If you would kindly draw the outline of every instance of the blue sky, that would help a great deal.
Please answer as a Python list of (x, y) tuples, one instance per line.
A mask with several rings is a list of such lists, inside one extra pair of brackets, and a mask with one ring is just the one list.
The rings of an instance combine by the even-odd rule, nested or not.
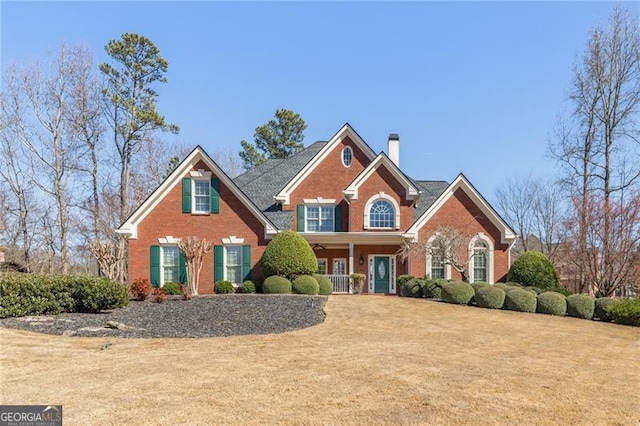
[[(558, 115), (568, 110), (566, 99), (573, 66), (586, 46), (591, 28), (604, 24), (616, 4), (609, 2), (262, 2), (1, 2), (1, 65), (15, 62), (22, 64), (45, 59), (49, 51), (56, 51), (62, 42), (87, 45), (93, 50), (98, 64), (107, 60), (103, 45), (127, 31), (149, 36), (169, 62), (168, 84), (160, 88), (159, 112), (182, 129), (175, 142), (203, 146), (209, 153), (224, 147), (240, 151), (240, 139), (252, 140), (254, 128), (270, 119), (277, 108), (292, 108), (308, 122), (305, 143), (328, 139), (347, 121), (377, 151), (385, 150), (388, 133), (400, 134), (400, 160), (402, 169), (415, 179), (452, 180), (462, 171), (490, 201), (503, 178), (528, 175), (552, 176), (557, 166), (544, 155)], [(638, 11), (638, 3), (626, 5)]]

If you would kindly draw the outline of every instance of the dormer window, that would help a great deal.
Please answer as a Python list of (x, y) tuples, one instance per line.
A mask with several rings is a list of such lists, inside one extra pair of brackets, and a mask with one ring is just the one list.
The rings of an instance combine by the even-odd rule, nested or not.
[(378, 229), (382, 230), (391, 229), (399, 229), (400, 225), (400, 215), (399, 206), (396, 200), (383, 192), (381, 192), (370, 198), (365, 207), (365, 216), (364, 225), (365, 229)]
[(352, 163), (353, 159), (353, 152), (351, 147), (349, 146), (345, 146), (342, 152), (342, 162), (345, 167), (350, 167)]

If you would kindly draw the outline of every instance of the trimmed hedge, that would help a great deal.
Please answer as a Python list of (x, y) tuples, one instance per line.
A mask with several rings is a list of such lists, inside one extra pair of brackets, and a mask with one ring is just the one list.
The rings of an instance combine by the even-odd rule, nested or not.
[(238, 292), (241, 293), (245, 293), (249, 294), (252, 293), (256, 293), (256, 288), (254, 283), (250, 280), (246, 280), (246, 282), (245, 280), (240, 288), (239, 286)]
[(180, 295), (181, 293), (181, 289), (179, 283), (170, 282), (169, 283), (165, 283), (162, 288), (166, 294), (171, 295)]
[(2, 273), (0, 277), (0, 318), (35, 315), (58, 314), (64, 312), (85, 312), (90, 313), (127, 306), (129, 300), (128, 288), (124, 285), (104, 278), (89, 276), (66, 276), (58, 275)]
[(403, 284), (415, 278), (413, 275), (404, 274), (397, 277), (397, 283), (398, 287), (402, 288)]
[(615, 305), (620, 302), (620, 299), (616, 299), (607, 297), (597, 298), (595, 301), (594, 317), (599, 319), (603, 321), (612, 321), (612, 318), (608, 311)]
[(288, 294), (292, 292), (292, 284), (287, 278), (275, 275), (265, 278), (262, 288), (264, 294)]
[(442, 287), (448, 283), (448, 280), (444, 279), (430, 279), (424, 281), (423, 290), (424, 297), (431, 299), (441, 299), (441, 293)]
[(292, 287), (293, 293), (298, 294), (317, 295), (319, 291), (319, 284), (317, 280), (313, 276), (305, 275), (297, 276), (292, 283)]
[(519, 288), (519, 287), (505, 283), (495, 283), (493, 286), (497, 288), (499, 288), (505, 291), (506, 293), (509, 289), (514, 288)]
[(473, 287), (469, 284), (461, 281), (453, 281), (446, 284), (442, 287), (441, 296), (444, 301), (448, 303), (461, 304), (469, 304), (469, 303), (475, 294)]
[(261, 269), (264, 277), (268, 277), (276, 275), (287, 277), (292, 277), (302, 275), (311, 275), (317, 272), (318, 266), (316, 258), (312, 248), (304, 238), (295, 232), (291, 231), (285, 231), (275, 235), (266, 248), (261, 259)]
[(419, 298), (423, 297), (423, 291), (424, 281), (416, 278), (413, 278), (404, 282), (401, 287), (401, 297), (410, 297)]
[(522, 254), (512, 265), (508, 272), (507, 281), (514, 281), (520, 283), (525, 286), (535, 286), (544, 289), (553, 289), (559, 287), (560, 283), (557, 271), (548, 259), (543, 253), (536, 251), (529, 251)]
[(315, 274), (314, 273), (313, 278), (315, 278), (319, 285), (319, 290), (318, 294), (321, 295), (331, 295), (333, 291), (333, 284), (330, 279), (329, 280), (326, 276), (319, 274)]
[(506, 292), (504, 308), (508, 310), (536, 313), (537, 299), (535, 293), (520, 288), (516, 288)]
[(536, 312), (544, 314), (554, 315), (561, 316), (565, 316), (567, 311), (567, 304), (565, 296), (557, 292), (553, 291), (549, 291), (538, 295), (537, 299), (537, 303)]
[(612, 317), (613, 321), (619, 324), (635, 326), (640, 326), (640, 299), (624, 299), (609, 308), (609, 315)]
[(481, 288), (483, 288), (491, 286), (491, 284), (484, 282), (475, 282), (470, 284), (474, 289), (476, 292)]
[(216, 294), (227, 294), (232, 293), (234, 292), (234, 288), (232, 283), (228, 281), (224, 280), (218, 280), (214, 285), (214, 289)]
[(574, 294), (576, 295), (571, 295), (566, 298), (567, 304), (567, 315), (573, 317), (585, 319), (592, 319), (594, 314), (595, 306), (595, 299), (591, 296), (584, 294)]
[(489, 285), (488, 286), (482, 287), (477, 290), (474, 298), (476, 303), (479, 307), (493, 309), (502, 309), (505, 301), (506, 293), (503, 289)]

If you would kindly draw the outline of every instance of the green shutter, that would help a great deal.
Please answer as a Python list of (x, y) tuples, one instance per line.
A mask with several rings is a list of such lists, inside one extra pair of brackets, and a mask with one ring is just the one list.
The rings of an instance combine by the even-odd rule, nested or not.
[(300, 232), (304, 232), (305, 230), (305, 208), (304, 204), (299, 204), (301, 205), (297, 205), (297, 231)]
[(182, 213), (191, 213), (191, 178), (182, 178)]
[(342, 232), (342, 214), (341, 216), (342, 211), (341, 204), (339, 204), (335, 206), (334, 222), (335, 228), (335, 232)]
[(182, 252), (180, 250), (179, 259), (179, 280), (180, 284), (186, 284), (188, 281), (186, 264), (186, 260)]
[(252, 280), (251, 267), (252, 263), (251, 262), (251, 245), (243, 245), (242, 252), (242, 268), (243, 280)]
[(214, 282), (224, 279), (224, 272), (223, 251), (223, 246), (217, 244), (214, 248)]
[(215, 177), (211, 179), (210, 198), (210, 213), (219, 213), (219, 198), (220, 182), (219, 178)]
[(150, 247), (150, 278), (151, 284), (155, 287), (160, 287), (160, 246), (155, 245)]

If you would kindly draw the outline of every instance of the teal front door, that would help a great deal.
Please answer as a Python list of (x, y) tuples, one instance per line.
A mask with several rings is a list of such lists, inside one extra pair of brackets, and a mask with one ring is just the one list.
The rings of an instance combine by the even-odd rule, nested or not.
[(376, 293), (389, 293), (389, 277), (390, 273), (389, 264), (389, 256), (374, 256), (374, 287)]

